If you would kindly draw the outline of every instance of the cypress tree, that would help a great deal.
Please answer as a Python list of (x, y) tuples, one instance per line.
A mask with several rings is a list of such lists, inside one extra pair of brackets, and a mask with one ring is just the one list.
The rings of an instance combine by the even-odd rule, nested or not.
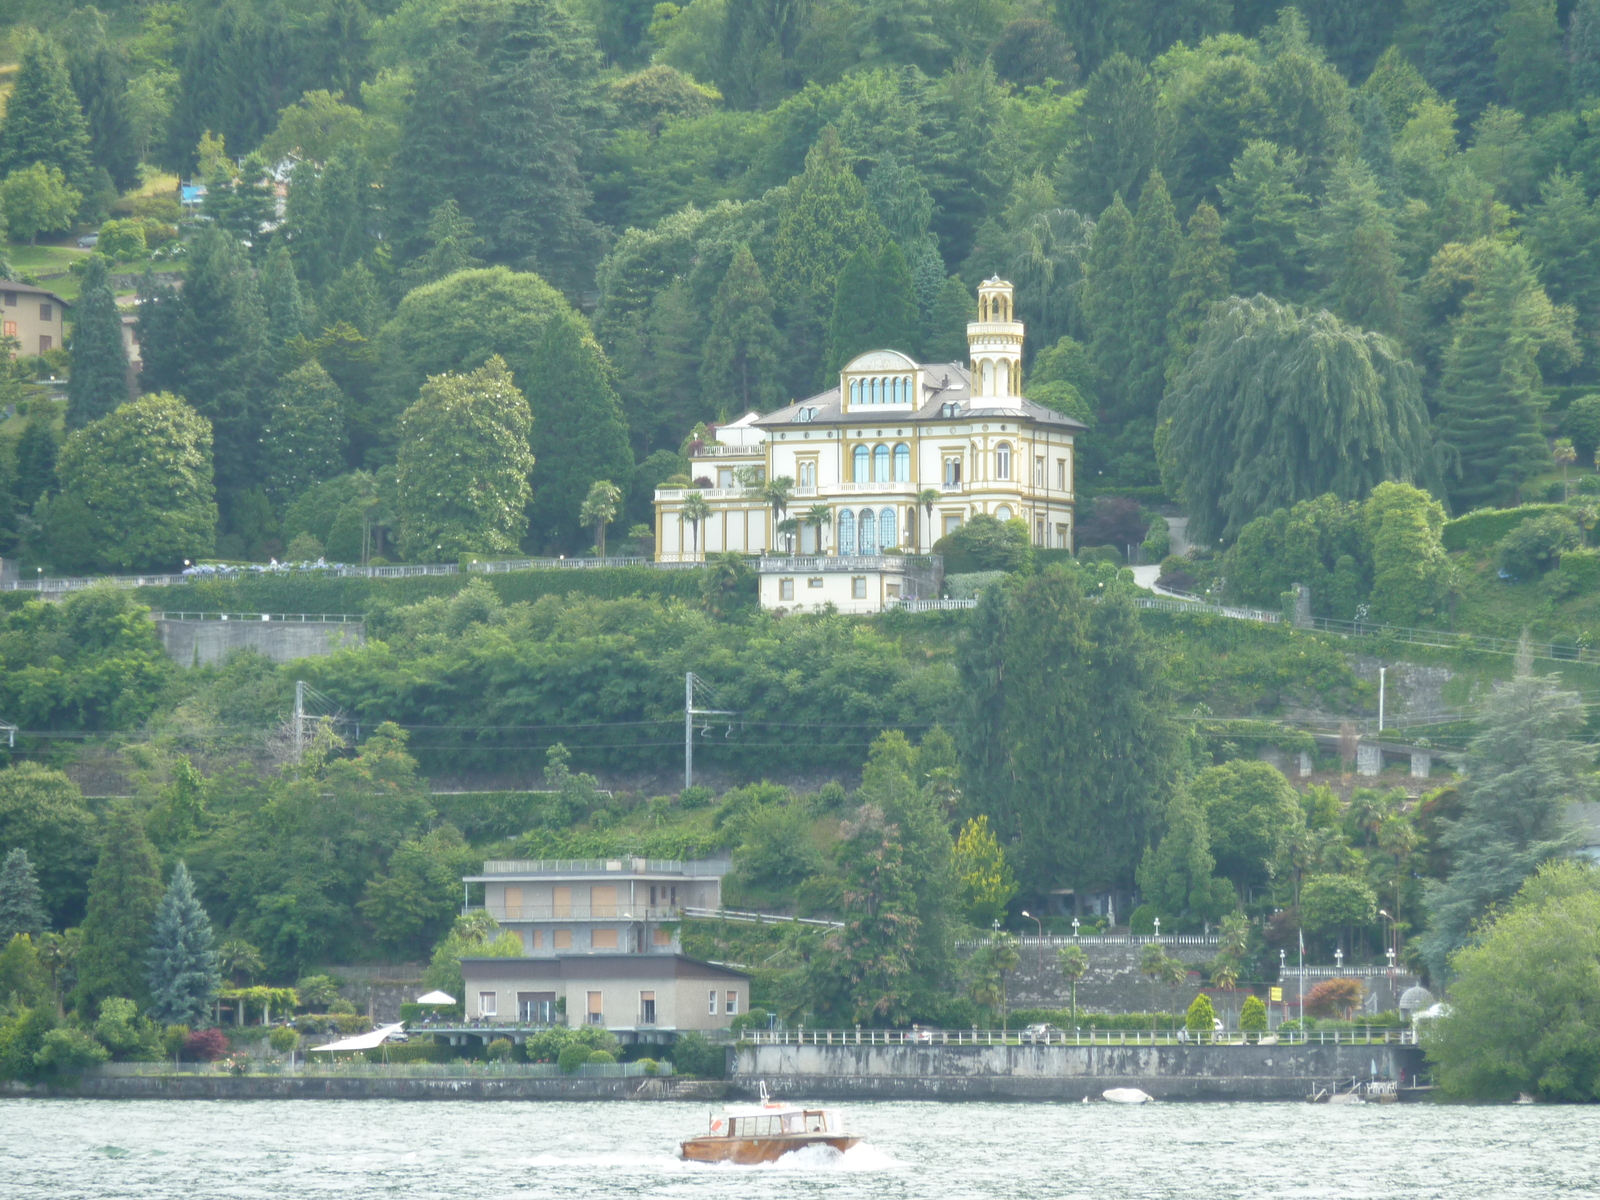
[(86, 1014), (107, 997), (118, 996), (136, 1000), (142, 1008), (146, 995), (144, 980), (145, 955), (150, 945), (152, 921), (163, 894), (157, 855), (137, 814), (126, 806), (118, 806), (109, 816), (100, 857), (89, 883), (87, 913), (82, 926), (82, 943), (77, 959), (78, 986), (74, 994), (75, 1007)]
[(346, 442), (343, 410), (347, 400), (320, 364), (313, 360), (298, 367), (286, 376), (272, 396), (263, 435), (262, 476), (269, 496), (280, 507), (304, 494), (310, 487), (345, 472), (343, 454)]
[(883, 245), (876, 262), (874, 284), (875, 288), (874, 305), (877, 326), (875, 336), (881, 346), (915, 356), (920, 347), (918, 303), (913, 279), (907, 261), (898, 244), (890, 239)]
[(78, 429), (106, 415), (129, 398), (129, 364), (123, 342), (121, 317), (109, 281), (106, 260), (101, 254), (90, 255), (83, 276), (79, 301), (75, 309), (71, 342), (72, 364), (68, 383), (67, 430)]
[(1235, 252), (1234, 281), (1242, 295), (1262, 294), (1282, 299), (1294, 298), (1302, 279), (1298, 235), (1310, 199), (1297, 189), (1305, 160), (1294, 151), (1260, 139), (1248, 143), (1243, 153), (1233, 162), (1231, 178), (1218, 186), (1226, 214), (1225, 233)]
[(1073, 154), (1063, 156), (1062, 194), (1080, 211), (1090, 213), (1106, 210), (1116, 197), (1125, 196), (1137, 202), (1140, 185), (1157, 165), (1160, 124), (1157, 85), (1145, 67), (1119, 51), (1102, 62), (1090, 76), (1075, 122), (1080, 141)]
[(1121, 400), (1132, 366), (1131, 347), (1127, 332), (1131, 321), (1130, 302), (1134, 293), (1133, 254), (1136, 235), (1132, 216), (1118, 194), (1097, 223), (1090, 247), (1084, 290), (1084, 315), (1090, 331), (1089, 351), (1098, 377), (1105, 381), (1107, 395), (1101, 399), (1109, 405)]
[(150, 1014), (159, 1023), (201, 1028), (208, 1022), (208, 1010), (221, 985), (212, 926), (207, 913), (195, 896), (192, 881), (185, 864), (179, 861), (156, 912), (146, 964), (151, 1005)]
[(959, 277), (951, 276), (945, 280), (931, 309), (923, 333), (923, 356), (927, 362), (967, 364), (968, 358), (967, 323), (976, 319), (976, 298)]
[(841, 365), (872, 345), (873, 317), (871, 310), (876, 256), (869, 247), (862, 246), (847, 260), (839, 274), (835, 287), (832, 316), (829, 327), (826, 372), (830, 375), (838, 371)]
[(1348, 158), (1335, 167), (1305, 243), (1310, 252), (1314, 274), (1323, 287), (1319, 300), (1347, 322), (1391, 335), (1399, 334), (1401, 319), (1401, 264), (1395, 248), (1395, 226), (1389, 211), (1383, 204), (1379, 185), (1364, 160)]
[(770, 410), (780, 404), (779, 367), (780, 336), (773, 322), (773, 302), (760, 270), (747, 244), (740, 244), (720, 284), (712, 308), (711, 332), (706, 340), (700, 376), (707, 406), (724, 416), (737, 412)]
[(1182, 784), (1178, 786), (1168, 804), (1165, 815), (1166, 829), (1159, 843), (1145, 851), (1136, 876), (1145, 903), (1152, 905), (1165, 918), (1175, 918), (1174, 930), (1195, 929), (1207, 921), (1214, 922), (1235, 909), (1237, 901), (1230, 881), (1214, 876), (1215, 860), (1210, 848), (1211, 836), (1203, 807)]
[(320, 170), (314, 163), (298, 163), (291, 177), (282, 230), (295, 261), (297, 277), (307, 289), (307, 295), (320, 295), (346, 269), (371, 257), (376, 247), (371, 231), (380, 224), (376, 204), (377, 187), (372, 165), (360, 155), (336, 154)]
[(851, 256), (862, 247), (878, 248), (886, 233), (847, 161), (835, 130), (829, 125), (807, 155), (804, 172), (792, 181), (780, 213), (773, 248), (774, 293), (785, 319), (791, 375), (791, 392), (802, 392), (817, 385), (826, 371), (825, 342), (827, 315), (831, 312), (839, 273)]
[[(654, 398), (653, 422), (646, 429), (652, 444), (670, 444), (699, 420), (716, 415), (714, 409), (707, 413), (702, 402), (702, 386), (698, 377), (706, 339), (701, 312), (694, 305), (687, 282), (679, 277), (655, 296), (646, 315), (645, 328), (650, 350), (646, 379)], [(641, 430), (629, 422), (632, 434), (637, 438)]]
[(276, 240), (262, 271), (260, 284), (266, 317), (267, 348), (272, 363), (280, 372), (290, 366), (289, 346), (296, 338), (308, 336), (313, 332), (289, 249), (283, 241)]
[(1230, 292), (1233, 251), (1223, 243), (1221, 216), (1211, 204), (1201, 201), (1189, 221), (1187, 231), (1172, 277), (1173, 307), (1167, 322), (1169, 355), (1166, 373), (1169, 380), (1181, 371), (1194, 347), (1210, 304), (1227, 296)]
[(1435, 428), (1451, 459), (1449, 494), (1456, 511), (1463, 512), (1484, 503), (1503, 503), (1513, 498), (1521, 484), (1549, 458), (1541, 423), (1540, 373), (1535, 359), (1548, 336), (1534, 321), (1530, 293), (1538, 290), (1525, 247), (1483, 242), (1478, 284), (1463, 302), (1443, 364)]
[(0, 945), (9, 944), (14, 935), (23, 934), (36, 939), (49, 925), (36, 872), (24, 849), (19, 847), (10, 851), (0, 868)]
[(609, 365), (585, 322), (573, 312), (553, 313), (546, 322), (535, 358), (537, 364), (533, 435), (530, 440), (534, 455), (531, 537), (551, 547), (572, 550), (588, 543), (578, 524), (579, 511), (592, 483), (604, 478), (625, 491), (631, 482), (634, 463), (620, 401), (611, 385)]
[(860, 248), (846, 264), (837, 282), (828, 338), (827, 372), (830, 376), (858, 354), (873, 349), (892, 349), (914, 355), (920, 341), (917, 302), (909, 268), (898, 246), (890, 240), (878, 254), (867, 247)]
[(128, 69), (124, 60), (105, 38), (103, 30), (97, 30), (98, 35), (73, 48), (68, 61), (70, 81), (86, 123), (91, 163), (107, 171), (117, 189), (124, 192), (136, 187), (139, 181), (139, 151), (127, 104)]
[(891, 238), (904, 246), (922, 238), (928, 231), (934, 208), (934, 202), (914, 165), (886, 150), (880, 156), (865, 185), (867, 195), (875, 211)]
[(1506, 903), (1538, 866), (1570, 849), (1575, 842), (1565, 818), (1568, 804), (1592, 798), (1594, 749), (1584, 744), (1585, 707), (1579, 694), (1560, 690), (1555, 679), (1533, 676), (1527, 647), (1518, 655), (1514, 679), (1496, 687), (1484, 705), (1478, 732), (1468, 745), (1462, 815), (1439, 836), (1442, 847), (1450, 853), (1451, 867), (1446, 880), (1428, 887), (1429, 928), (1420, 948), (1435, 981), (1449, 980), (1449, 955), (1467, 942), (1476, 923), (1495, 905)]
[(89, 134), (68, 73), (53, 44), (36, 35), (24, 45), (0, 130), (0, 178), (38, 162), (59, 168), (74, 186), (84, 185), (90, 168)]
[(1152, 171), (1142, 192), (1134, 222), (1134, 238), (1130, 261), (1131, 293), (1128, 298), (1128, 323), (1122, 334), (1128, 340), (1129, 368), (1117, 418), (1124, 420), (1153, 415), (1161, 399), (1169, 355), (1168, 322), (1175, 301), (1174, 274), (1183, 238), (1164, 179), (1158, 171)]
[(34, 413), (28, 420), (18, 440), (16, 452), (17, 464), (14, 486), (14, 491), (18, 501), (24, 508), (31, 509), (41, 496), (56, 489), (56, 464), (59, 447), (48, 413)]

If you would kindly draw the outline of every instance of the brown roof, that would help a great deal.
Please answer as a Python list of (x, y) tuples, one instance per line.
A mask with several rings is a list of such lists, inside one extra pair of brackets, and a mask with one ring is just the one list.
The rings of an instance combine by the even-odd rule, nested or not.
[(0, 291), (15, 291), (21, 293), (34, 294), (46, 297), (65, 308), (73, 304), (46, 288), (9, 280), (0, 280)]

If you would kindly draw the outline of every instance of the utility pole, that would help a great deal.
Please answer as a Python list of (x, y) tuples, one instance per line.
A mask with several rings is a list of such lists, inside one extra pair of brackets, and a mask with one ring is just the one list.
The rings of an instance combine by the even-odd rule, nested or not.
[(297, 764), (302, 761), (304, 745), (305, 691), (306, 686), (304, 680), (296, 680), (296, 687), (294, 725), (294, 742), (295, 760)]
[(685, 678), (684, 751), (684, 766), (685, 790), (693, 786), (693, 718), (698, 715), (737, 715), (729, 710), (698, 709), (694, 707), (694, 686), (697, 681), (696, 676), (691, 672), (686, 672)]
[(1385, 708), (1386, 674), (1386, 667), (1380, 667), (1379, 671), (1380, 679), (1380, 690), (1378, 712), (1378, 731), (1380, 735), (1384, 730)]

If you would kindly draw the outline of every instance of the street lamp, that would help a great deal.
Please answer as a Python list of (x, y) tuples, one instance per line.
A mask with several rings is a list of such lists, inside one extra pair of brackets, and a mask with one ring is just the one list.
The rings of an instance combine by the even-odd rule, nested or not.
[(1160, 926), (1161, 922), (1159, 917), (1154, 917), (1154, 935), (1158, 942), (1160, 935)]
[(1034, 916), (1026, 910), (1022, 910), (1020, 915), (1029, 919), (1033, 919), (1038, 927), (1039, 935), (1038, 958), (1041, 972), (1043, 968), (1043, 939), (1042, 922), (1040, 918)]
[(1386, 953), (1388, 961), (1388, 970), (1391, 976), (1393, 975), (1395, 966), (1395, 951), (1392, 945), (1386, 949)]
[(1342, 947), (1336, 947), (1336, 969), (1342, 970), (1342, 965), (1344, 954)]
[(1080, 922), (1076, 915), (1071, 922), (1073, 931), (1074, 938), (1079, 937), (1079, 930)]

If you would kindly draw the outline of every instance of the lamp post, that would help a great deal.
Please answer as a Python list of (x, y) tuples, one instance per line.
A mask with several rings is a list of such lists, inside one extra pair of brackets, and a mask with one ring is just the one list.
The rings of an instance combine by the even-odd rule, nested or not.
[(1336, 947), (1336, 970), (1342, 970), (1342, 966), (1344, 954), (1342, 947)]
[(1160, 934), (1160, 928), (1161, 922), (1159, 917), (1155, 917), (1153, 922), (1154, 928), (1154, 936), (1158, 943), (1159, 942)]
[[(1281, 994), (1281, 987), (1286, 977), (1286, 952), (1284, 948), (1280, 947), (1280, 996)], [(1280, 1000), (1280, 1024), (1287, 1019), (1287, 1000)]]
[(1392, 964), (1396, 939), (1394, 935), (1394, 917), (1385, 910), (1379, 908), (1378, 915), (1385, 919), (1385, 937), (1387, 950)]
[(1395, 968), (1395, 951), (1392, 945), (1386, 948), (1386, 954), (1388, 961), (1388, 973), (1392, 978)]
[(1079, 937), (1079, 930), (1080, 922), (1076, 915), (1071, 922), (1073, 931), (1074, 938)]
[(1038, 958), (1039, 968), (1042, 972), (1043, 966), (1043, 941), (1042, 920), (1026, 910), (1022, 910), (1020, 915), (1026, 918), (1034, 920), (1038, 928), (1039, 943), (1038, 946)]

